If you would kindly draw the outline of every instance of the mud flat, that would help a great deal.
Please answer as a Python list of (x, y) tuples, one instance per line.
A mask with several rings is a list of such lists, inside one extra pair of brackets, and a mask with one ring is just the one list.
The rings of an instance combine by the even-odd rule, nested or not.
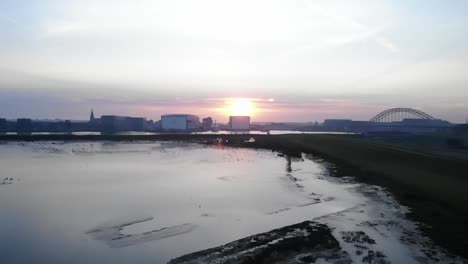
[(338, 242), (333, 236), (329, 228), (325, 225), (310, 221), (300, 223), (240, 239), (222, 246), (209, 249), (185, 255), (171, 260), (169, 264), (184, 264), (207, 263), (231, 264), (252, 263), (323, 263), (351, 263), (351, 260), (346, 252), (342, 251)]
[(123, 234), (122, 231), (124, 227), (128, 226), (153, 220), (153, 217), (143, 217), (131, 220), (125, 220), (118, 222), (109, 222), (96, 227), (86, 232), (88, 234), (92, 235), (95, 239), (104, 241), (112, 248), (117, 248), (131, 246), (150, 241), (163, 239), (169, 237), (175, 236), (190, 232), (197, 227), (191, 223), (186, 223), (179, 225), (166, 227), (159, 229), (151, 230), (137, 234)]

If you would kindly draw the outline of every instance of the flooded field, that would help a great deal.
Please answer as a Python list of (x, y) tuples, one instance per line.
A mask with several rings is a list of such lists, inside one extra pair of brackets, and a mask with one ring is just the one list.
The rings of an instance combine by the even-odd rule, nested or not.
[(461, 261), (454, 257), (449, 257), (416, 232), (415, 224), (405, 219), (404, 215), (408, 209), (401, 206), (390, 195), (378, 187), (354, 183), (352, 177), (336, 178), (329, 176), (331, 165), (307, 155), (300, 158), (293, 158), (269, 151), (228, 148), (185, 143), (163, 142), (130, 143), (88, 142), (65, 143), (61, 142), (29, 143), (16, 142), (0, 144), (0, 263), (164, 263), (181, 255), (222, 245), (248, 236), (308, 220), (312, 220), (330, 227), (335, 238), (355, 263), (371, 259), (368, 263), (424, 263), (439, 260), (443, 263)]

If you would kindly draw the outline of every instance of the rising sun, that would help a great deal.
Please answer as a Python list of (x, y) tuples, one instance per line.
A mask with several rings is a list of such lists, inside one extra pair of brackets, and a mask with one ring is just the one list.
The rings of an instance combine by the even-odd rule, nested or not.
[(255, 111), (255, 107), (253, 102), (250, 99), (246, 98), (230, 98), (226, 103), (226, 109), (225, 109), (228, 115), (233, 116), (249, 116), (253, 115)]

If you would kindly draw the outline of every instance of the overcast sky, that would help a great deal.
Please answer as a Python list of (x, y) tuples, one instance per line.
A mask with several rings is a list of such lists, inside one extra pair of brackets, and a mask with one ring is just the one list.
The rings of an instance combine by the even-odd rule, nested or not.
[(347, 118), (366, 120), (388, 107), (410, 107), (422, 110), (436, 117), (463, 123), (468, 116), (468, 1), (397, 0), (391, 1), (323, 1), (303, 0), (227, 1), (81, 0), (0, 0), (0, 117), (14, 118), (21, 117), (87, 119), (92, 107), (97, 115), (112, 114), (143, 116), (154, 119), (165, 113), (195, 113), (202, 117), (210, 115), (222, 122), (227, 120), (222, 111), (227, 97), (253, 98), (258, 110), (253, 121), (318, 121), (328, 118)]

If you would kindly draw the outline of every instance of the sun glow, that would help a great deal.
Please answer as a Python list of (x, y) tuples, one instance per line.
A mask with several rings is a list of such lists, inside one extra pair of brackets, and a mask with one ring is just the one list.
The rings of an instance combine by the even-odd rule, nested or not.
[(227, 101), (227, 105), (225, 109), (226, 113), (231, 116), (252, 116), (255, 112), (255, 106), (253, 102), (250, 99), (246, 98), (232, 98)]

